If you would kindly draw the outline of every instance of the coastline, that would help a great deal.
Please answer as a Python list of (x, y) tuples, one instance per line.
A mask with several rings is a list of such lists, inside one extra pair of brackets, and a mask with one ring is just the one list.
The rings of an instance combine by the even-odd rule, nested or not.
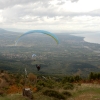
[(72, 35), (80, 37), (83, 37), (83, 40), (86, 42), (91, 43), (100, 44), (100, 35), (98, 34), (72, 34)]

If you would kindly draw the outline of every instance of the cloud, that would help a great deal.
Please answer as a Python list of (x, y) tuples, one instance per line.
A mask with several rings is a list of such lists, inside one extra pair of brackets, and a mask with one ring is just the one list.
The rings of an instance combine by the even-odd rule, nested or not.
[(71, 2), (78, 2), (80, 0), (71, 0)]
[(78, 0), (65, 0), (67, 1), (71, 1), (72, 3), (80, 1)]
[(100, 12), (99, 14), (100, 10), (100, 9), (95, 9), (97, 10), (90, 11), (88, 14), (91, 16), (96, 17), (94, 16), (99, 16), (100, 18)]
[[(8, 8), (9, 6), (9, 8), (16, 5), (22, 5), (34, 3), (40, 2), (44, 4), (44, 5), (48, 5), (49, 1), (47, 0), (0, 0), (0, 9)], [(51, 1), (52, 1), (53, 0), (51, 0)]]
[[(18, 17), (18, 21), (20, 19), (24, 19), (27, 16), (29, 16), (29, 18), (33, 18), (36, 17), (34, 18), (44, 17), (46, 16), (52, 18), (50, 17), (62, 16), (66, 16), (64, 17), (71, 16), (69, 17), (80, 16), (91, 16), (95, 17), (96, 16), (100, 16), (99, 11), (100, 11), (99, 9), (94, 11), (87, 12), (83, 12), (79, 11), (79, 12), (72, 11), (68, 11), (68, 8), (64, 8), (63, 5), (65, 4), (65, 0), (56, 0), (56, 3), (52, 4), (53, 1), (54, 3), (54, 0), (50, 0), (50, 2), (47, 0), (4, 0), (0, 1), (0, 7), (5, 8), (4, 10), (3, 8), (3, 11), (2, 16), (7, 19), (17, 19)], [(72, 2), (77, 2), (80, 0), (70, 0)], [(68, 0), (66, 0), (68, 1), (70, 1)], [(22, 18), (23, 16), (24, 18)]]
[[(30, 23), (35, 24), (33, 23), (42, 24), (40, 23), (45, 24), (46, 24), (50, 23), (48, 24), (60, 23), (61, 20), (61, 23), (65, 23), (65, 21), (70, 22), (68, 21), (69, 19), (72, 23), (74, 21), (70, 19), (73, 19), (71, 18), (78, 17), (87, 16), (88, 19), (88, 16), (94, 17), (98, 17), (100, 16), (99, 11), (100, 13), (100, 9), (95, 10), (88, 12), (73, 12), (60, 9), (58, 11), (57, 7), (58, 9), (58, 6), (52, 6), (51, 8), (50, 4), (48, 7), (43, 6), (39, 1), (38, 3), (34, 4), (36, 3), (30, 5), (30, 4), (25, 5), (27, 6), (19, 5), (13, 6), (12, 8), (8, 8), (3, 10), (1, 14), (1, 17), (0, 18), (2, 18), (0, 22), (9, 23), (7, 24), (11, 23), (9, 24), (13, 23), (11, 24), (15, 23), (19, 23), (23, 24), (21, 23), (28, 24)], [(37, 5), (40, 5), (38, 8)], [(67, 17), (67, 21), (66, 19)]]
[[(100, 9), (94, 9), (95, 7), (92, 10), (87, 8), (88, 6), (90, 4), (87, 4), (87, 7), (84, 8), (85, 2), (86, 4), (86, 0), (85, 0), (84, 6), (83, 4), (84, 1), (82, 0), (0, 0), (0, 27), (2, 26), (9, 27), (13, 28), (11, 27), (23, 28), (24, 25), (24, 28), (32, 28), (34, 25), (34, 28), (42, 28), (57, 29), (55, 28), (62, 29), (79, 29), (77, 28), (83, 29), (81, 28), (85, 29), (88, 25), (90, 27), (96, 26), (100, 23)], [(90, 9), (92, 6), (91, 4), (91, 7), (89, 6)], [(99, 8), (99, 6), (97, 7)]]

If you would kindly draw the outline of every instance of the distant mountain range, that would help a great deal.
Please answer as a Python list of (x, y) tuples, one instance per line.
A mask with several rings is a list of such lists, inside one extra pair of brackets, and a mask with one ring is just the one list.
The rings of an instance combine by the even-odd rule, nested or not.
[(9, 32), (9, 35), (13, 33), (13, 34), (17, 33), (15, 34), (21, 34), (21, 32), (19, 32), (9, 31), (5, 29), (0, 28), (0, 34), (5, 33), (7, 33), (8, 34)]
[(7, 31), (1, 28), (0, 29), (0, 33), (4, 33), (7, 32)]

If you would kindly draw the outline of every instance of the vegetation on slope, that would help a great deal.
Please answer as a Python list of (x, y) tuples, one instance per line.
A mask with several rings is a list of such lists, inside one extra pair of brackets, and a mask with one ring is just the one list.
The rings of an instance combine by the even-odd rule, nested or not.
[[(25, 82), (25, 79), (23, 75), (21, 74), (12, 74), (5, 71), (1, 70), (0, 75), (0, 100), (13, 100), (10, 98), (15, 98), (15, 100), (19, 99), (18, 98), (22, 100), (28, 100), (28, 97), (23, 96), (22, 93), (23, 88), (30, 88), (32, 90), (34, 99), (37, 100), (56, 100), (62, 99), (63, 100), (70, 100), (72, 98), (76, 100), (83, 98), (81, 97), (85, 98), (85, 100), (92, 98), (95, 100), (95, 98), (99, 98), (98, 100), (100, 99), (100, 95), (99, 97), (100, 91), (100, 76), (99, 78), (100, 73), (95, 73), (91, 72), (87, 78), (83, 78), (79, 76), (54, 76), (44, 75), (46, 76), (39, 75), (35, 75), (32, 73), (28, 74), (27, 80)], [(94, 75), (96, 77), (93, 79)], [(87, 97), (84, 96), (87, 95)], [(91, 94), (91, 97), (90, 96)]]

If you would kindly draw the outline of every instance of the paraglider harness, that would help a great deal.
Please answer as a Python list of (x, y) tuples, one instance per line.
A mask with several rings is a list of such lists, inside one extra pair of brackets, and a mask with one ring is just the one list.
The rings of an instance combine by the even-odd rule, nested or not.
[(36, 67), (38, 71), (40, 70), (41, 66), (42, 65), (37, 65), (36, 63)]

